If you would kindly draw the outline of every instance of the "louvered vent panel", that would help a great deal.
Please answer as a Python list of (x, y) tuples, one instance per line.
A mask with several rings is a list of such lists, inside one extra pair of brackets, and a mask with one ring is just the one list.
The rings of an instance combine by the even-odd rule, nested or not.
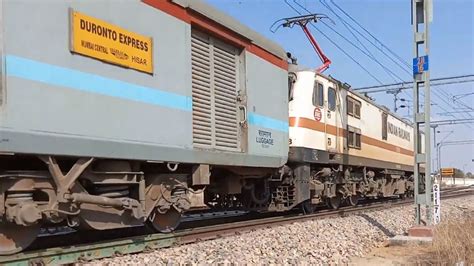
[(237, 63), (236, 56), (234, 51), (219, 47), (219, 45), (214, 45), (214, 85), (215, 107), (215, 121), (216, 143), (216, 147), (231, 149), (238, 149), (238, 133), (237, 110), (237, 98), (236, 94), (237, 90)]
[(212, 113), (211, 74), (212, 69), (211, 54), (211, 46), (208, 39), (194, 34), (192, 36), (191, 48), (192, 64), (192, 100), (193, 122), (193, 142), (195, 146), (211, 148), (213, 145), (212, 120)]
[(228, 150), (237, 151), (241, 148), (239, 140), (240, 133), (240, 129), (238, 121), (237, 94), (239, 77), (238, 56), (238, 50), (200, 32), (193, 31), (192, 36), (192, 75), (193, 119), (193, 142), (195, 147), (210, 149)]

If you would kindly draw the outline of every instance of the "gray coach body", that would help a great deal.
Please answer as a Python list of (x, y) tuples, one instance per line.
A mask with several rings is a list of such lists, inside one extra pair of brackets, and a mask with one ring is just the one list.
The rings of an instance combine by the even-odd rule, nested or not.
[[(0, 118), (0, 153), (43, 154), (145, 160), (249, 166), (278, 167), (286, 162), (288, 151), (287, 71), (247, 51), (242, 51), (243, 61), (242, 70), (244, 79), (248, 124), (242, 151), (199, 150), (193, 146), (191, 72), (191, 25), (139, 1), (2, 1), (0, 44), (2, 84)], [(133, 32), (153, 37), (153, 75), (122, 67), (70, 52), (70, 22), (69, 12), (70, 8)], [(269, 43), (273, 54), (277, 53), (277, 46), (262, 38), (258, 40), (264, 48), (264, 41)], [(267, 140), (264, 146), (261, 142), (262, 131)], [(146, 90), (145, 94), (136, 95), (135, 90)], [(206, 5), (200, 4), (200, 12), (205, 13)], [(117, 85), (121, 91), (113, 90), (108, 90)], [(210, 9), (215, 16), (215, 9)]]

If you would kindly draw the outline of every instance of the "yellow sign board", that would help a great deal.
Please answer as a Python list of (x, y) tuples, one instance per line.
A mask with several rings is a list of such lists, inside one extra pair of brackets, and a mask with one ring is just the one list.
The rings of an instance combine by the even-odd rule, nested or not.
[(441, 175), (444, 176), (453, 176), (455, 173), (455, 169), (453, 168), (442, 168), (441, 171)]
[(71, 51), (80, 54), (101, 60), (111, 63), (149, 73), (153, 74), (153, 63), (152, 59), (153, 53), (152, 38), (129, 31), (117, 26), (96, 18), (91, 17), (76, 11), (71, 11)]

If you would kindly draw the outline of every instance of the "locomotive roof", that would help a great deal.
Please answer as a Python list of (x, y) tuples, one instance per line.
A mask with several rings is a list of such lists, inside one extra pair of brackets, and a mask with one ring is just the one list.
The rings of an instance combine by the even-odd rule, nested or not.
[[(413, 126), (413, 123), (405, 118), (403, 118), (399, 116), (395, 113), (391, 111), (388, 107), (379, 104), (371, 98), (366, 96), (366, 95), (357, 91), (350, 89), (350, 87), (342, 86), (340, 86), (344, 89), (345, 89), (353, 94), (354, 94), (368, 102), (377, 107), (381, 109), (382, 109), (388, 113), (393, 117), (396, 118), (404, 123), (409, 124), (407, 125)], [(342, 82), (332, 77), (329, 77), (329, 78), (334, 80), (342, 84), (344, 84)]]
[[(344, 86), (342, 81), (339, 80), (329, 75), (329, 76), (319, 73), (316, 74), (324, 78), (332, 81), (336, 83), (342, 84), (342, 88), (356, 95), (364, 100), (381, 109), (382, 109), (388, 113), (393, 117), (396, 118), (402, 122), (407, 124), (411, 126), (413, 126), (412, 122), (406, 119), (401, 117), (394, 113), (388, 108), (386, 106), (380, 105), (377, 103), (372, 99), (361, 93), (357, 91), (351, 90), (350, 87)], [(309, 71), (314, 72), (314, 70), (312, 69), (306, 68), (300, 69), (300, 68), (296, 71)]]
[(171, 0), (172, 2), (181, 6), (185, 8), (188, 8), (214, 21), (239, 34), (250, 40), (253, 43), (258, 46), (277, 56), (282, 59), (286, 59), (287, 58), (285, 50), (280, 46), (276, 43), (266, 38), (260, 34), (239, 22), (239, 21), (206, 3), (202, 0)]

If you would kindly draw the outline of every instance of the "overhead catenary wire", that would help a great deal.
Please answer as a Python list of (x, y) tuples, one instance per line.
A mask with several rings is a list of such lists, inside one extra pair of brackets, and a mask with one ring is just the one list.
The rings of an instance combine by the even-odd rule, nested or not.
[[(452, 101), (452, 104), (456, 104), (456, 103), (452, 97), (446, 92), (442, 90), (439, 90), (439, 93), (443, 95), (443, 96), (447, 98), (444, 100), (448, 99)], [(473, 108), (467, 105), (463, 102), (459, 100), (458, 99), (457, 103), (463, 106), (472, 110), (474, 110)], [(467, 115), (471, 117), (473, 116), (469, 113), (463, 113), (463, 115)]]
[[(457, 95), (462, 97), (456, 97), (456, 95), (453, 94), (449, 92), (446, 92), (446, 93), (453, 103), (454, 105), (459, 104), (464, 107), (471, 111), (474, 111), (474, 109), (473, 107), (466, 104), (461, 98), (466, 97), (472, 95), (474, 95), (474, 92), (470, 93), (463, 94), (459, 95)], [(469, 115), (471, 115), (470, 112)]]
[[(454, 84), (470, 82), (474, 82), (474, 79), (468, 79), (470, 78), (474, 78), (474, 74), (469, 74), (467, 75), (462, 75), (450, 77), (446, 77), (438, 78), (431, 79), (431, 87), (433, 87), (433, 95), (442, 102), (452, 108), (452, 104), (455, 104), (453, 98), (446, 92), (437, 88), (441, 85)], [(396, 88), (398, 88), (402, 90), (411, 89), (412, 82), (404, 82), (402, 83), (398, 83), (383, 85), (371, 86), (373, 87), (356, 88), (353, 90), (371, 93), (382, 92)], [(448, 114), (453, 117), (458, 117), (453, 115), (454, 112), (449, 111), (441, 105), (437, 106)], [(457, 112), (457, 114), (462, 117), (472, 117), (471, 113), (463, 113)], [(462, 102), (458, 102), (458, 104), (472, 110), (474, 110), (473, 108)], [(451, 99), (452, 103), (447, 101)], [(437, 101), (432, 100), (433, 103)], [(471, 126), (467, 125), (469, 127)]]
[[(397, 64), (402, 70), (406, 71), (405, 67), (400, 65), (397, 61), (394, 60), (375, 44), (369, 40), (366, 36), (361, 33), (335, 12), (333, 8), (332, 8), (327, 4), (325, 0), (320, 0), (320, 3), (328, 9), (331, 13), (335, 15), (344, 26), (351, 34), (357, 41), (371, 56), (374, 60), (375, 56), (373, 54), (361, 40), (357, 36), (354, 32), (354, 31), (371, 44), (390, 59), (393, 63)], [(390, 74), (392, 77), (394, 76)]]
[[(458, 117), (448, 110), (441, 105), (438, 105), (438, 109), (439, 108), (447, 113), (447, 115), (452, 117), (454, 118), (458, 118)], [(444, 101), (449, 106), (450, 104), (445, 101), (442, 96), (441, 96), (433, 91), (433, 95), (438, 98), (442, 101)], [(464, 116), (465, 115), (461, 116), (464, 117)]]
[[(330, 42), (337, 48), (353, 61), (356, 64), (370, 76), (380, 84), (384, 83), (376, 77), (366, 68), (362, 65), (354, 58), (341, 47), (335, 42), (327, 35), (316, 27), (313, 23), (309, 24), (316, 30)], [(293, 10), (298, 14), (301, 15), (303, 14), (300, 12), (291, 5), (288, 1), (289, 0), (285, 0), (285, 3)]]
[[(319, 21), (335, 33), (340, 37), (350, 44), (369, 58), (377, 63), (384, 71), (388, 73), (388, 75), (392, 77), (396, 83), (396, 79), (400, 80), (404, 80), (396, 74), (385, 66), (370, 53), (364, 45), (364, 47), (367, 51), (362, 50), (362, 49), (347, 38), (336, 30), (336, 29), (332, 27), (327, 23), (323, 21)], [(293, 0), (294, 3), (304, 10), (309, 14), (311, 14), (311, 12), (295, 0)], [(354, 34), (353, 36), (360, 42)]]
[[(401, 57), (396, 54), (366, 29), (352, 17), (340, 7), (335, 4), (332, 0), (331, 1), (336, 7), (352, 20), (367, 33), (380, 44), (392, 53), (403, 65), (396, 61), (381, 48), (371, 41), (367, 37), (354, 27), (351, 25), (334, 11), (334, 9), (329, 6), (324, 0), (320, 0), (321, 4), (322, 4), (328, 9), (346, 25), (353, 29), (355, 31), (367, 41), (375, 47), (390, 60), (403, 70), (403, 71), (409, 75), (412, 75), (406, 68), (406, 66), (410, 67), (410, 65), (404, 61)], [(411, 95), (404, 91), (401, 92), (406, 95), (409, 99), (413, 99)], [(397, 98), (397, 93), (393, 95)], [(404, 81), (401, 78), (400, 81)]]
[[(333, 8), (328, 5), (325, 0), (320, 0), (321, 4), (331, 11), (333, 14), (343, 21), (343, 23), (351, 28), (376, 48), (390, 60), (406, 73), (411, 76), (411, 74), (406, 67), (410, 67), (410, 64), (406, 63), (403, 59), (376, 37), (371, 33), (357, 21), (344, 10), (339, 6), (332, 0), (331, 3), (345, 15), (351, 19), (354, 22), (362, 29), (371, 37), (382, 46), (382, 48), (377, 45), (358, 30), (335, 12)], [(393, 59), (392, 56), (388, 55), (383, 48), (390, 52), (399, 62)], [(401, 92), (407, 96), (410, 99), (414, 98), (411, 95), (404, 91)], [(393, 97), (398, 97), (395, 93)], [(400, 81), (404, 81), (401, 78)]]
[[(367, 41), (372, 44), (372, 45), (378, 49), (393, 62), (396, 64), (408, 74), (410, 74), (403, 65), (401, 65), (386, 53), (375, 44), (369, 40), (366, 36), (356, 29), (340, 16), (325, 2), (322, 0), (319, 1), (338, 18), (358, 42), (368, 51), (371, 56), (368, 57), (370, 58), (378, 64), (388, 73), (393, 77), (394, 76), (399, 79), (397, 80), (403, 81), (403, 79), (381, 63), (380, 62), (380, 61), (375, 58), (372, 53), (370, 53), (368, 49), (360, 40), (349, 28), (353, 29), (355, 31)], [(404, 91), (401, 92), (406, 95), (409, 99), (413, 99), (411, 95)], [(305, 8), (300, 5), (301, 8), (307, 9)], [(361, 48), (357, 47), (356, 48), (360, 50), (360, 49)], [(346, 38), (342, 36), (343, 38), (347, 40)], [(393, 96), (397, 97), (396, 94)]]
[[(467, 75), (451, 76), (450, 77), (434, 78), (430, 79), (430, 86), (433, 86), (449, 84), (463, 83), (470, 82), (474, 82), (474, 74), (465, 74)], [(412, 84), (413, 86), (413, 81), (403, 81), (405, 82), (388, 84), (379, 85), (364, 87), (357, 88), (353, 88), (353, 90), (368, 90), (372, 89), (385, 88), (394, 86), (396, 87), (400, 86), (404, 86), (403, 89), (406, 89), (411, 88)], [(451, 80), (459, 79), (463, 79), (466, 78), (471, 78), (473, 79), (469, 79), (457, 81), (453, 81)], [(446, 83), (438, 83), (438, 81), (446, 81)], [(378, 92), (380, 91), (378, 90), (376, 91), (369, 91), (372, 92)], [(379, 90), (381, 91), (385, 91), (386, 89), (382, 90)]]
[[(403, 71), (411, 75), (411, 74), (406, 68), (407, 66), (410, 67), (406, 62), (398, 60), (394, 60), (392, 56), (388, 55), (387, 52), (378, 45), (368, 38), (366, 36), (340, 16), (335, 12), (333, 8), (332, 8), (327, 4), (325, 0), (320, 0), (321, 3), (328, 9), (337, 17), (341, 20), (349, 27), (354, 31), (357, 33), (369, 43), (373, 46), (383, 54)], [(380, 43), (382, 42), (378, 41), (376, 41), (379, 42), (382, 46), (383, 47), (387, 47), (384, 45)], [(388, 51), (388, 46), (387, 49)]]
[[(378, 49), (393, 62), (402, 69), (405, 73), (411, 77), (411, 72), (407, 70), (411, 70), (411, 65), (405, 61), (403, 59), (371, 33), (352, 17), (340, 7), (335, 5), (334, 1), (330, 1), (340, 10), (353, 21), (371, 37), (391, 54), (395, 59), (386, 53), (376, 45), (373, 41), (369, 41), (367, 37), (357, 30), (356, 32), (362, 36)], [(320, 33), (332, 43), (340, 50), (342, 51), (356, 63), (361, 67), (373, 78), (378, 80), (373, 74), (368, 72), (366, 68), (362, 67), (355, 59), (335, 43), (326, 35), (314, 25), (311, 26)], [(355, 47), (365, 55), (372, 59), (370, 55), (373, 54), (365, 51), (352, 42), (328, 25), (326, 23), (325, 27), (326, 26), (335, 32), (341, 37), (347, 41), (353, 46)], [(452, 108), (451, 104), (444, 102), (439, 104), (432, 100), (432, 103), (436, 104), (438, 108), (448, 113), (449, 113), (449, 110), (441, 105), (446, 104), (448, 108)], [(406, 93), (404, 86), (406, 82), (403, 82), (403, 79), (400, 78), (402, 90), (401, 91), (408, 96), (411, 100), (412, 96)], [(301, 15), (301, 13), (286, 0), (285, 1), (286, 4), (297, 13)], [(293, 0), (300, 8), (305, 9), (309, 13), (311, 12), (300, 4)], [(355, 29), (355, 28), (346, 22), (344, 25)], [(451, 113), (449, 115), (455, 118), (458, 118)], [(360, 44), (361, 42), (359, 39), (358, 41)], [(367, 47), (363, 48), (367, 50)], [(423, 98), (423, 95), (419, 96)], [(354, 35), (353, 31), (351, 34)], [(400, 62), (398, 64), (397, 60)]]
[[(347, 42), (360, 51), (365, 55), (374, 61), (379, 65), (387, 72), (394, 76), (395, 77), (399, 79), (397, 80), (403, 81), (403, 79), (385, 66), (370, 53), (371, 52), (368, 53), (363, 50), (340, 33), (332, 27), (326, 23), (322, 21), (323, 24), (329, 28), (339, 36), (345, 40)], [(308, 13), (311, 13), (307, 8), (303, 6), (295, 0), (293, 0), (293, 2)], [(285, 0), (285, 1), (289, 6), (299, 14), (302, 14), (298, 11), (291, 5)], [(409, 99), (413, 98), (410, 95), (403, 91), (403, 92)], [(312, 25), (312, 27), (319, 31), (318, 32), (322, 33), (322, 31), (318, 29), (315, 25)], [(368, 73), (372, 76), (374, 75), (366, 71)], [(396, 82), (396, 79), (393, 80)]]
[[(352, 28), (360, 35), (370, 43), (380, 50), (385, 55), (389, 58), (406, 73), (411, 77), (411, 73), (407, 70), (412, 66), (397, 54), (394, 51), (384, 44), (376, 37), (356, 20), (347, 12), (338, 5), (332, 0), (331, 3), (341, 12), (351, 20), (365, 32), (377, 42), (398, 60), (402, 64), (398, 63), (385, 53), (378, 47), (372, 42), (368, 40), (364, 34), (357, 30), (348, 23), (343, 19), (342, 20)], [(453, 106), (448, 102), (433, 89), (433, 94), (449, 107), (453, 108)], [(336, 17), (341, 18), (324, 0), (320, 0), (321, 3), (333, 13)], [(451, 117), (456, 117), (440, 104), (438, 104), (438, 108), (448, 113)], [(472, 117), (470, 113), (466, 114), (463, 113), (461, 117)], [(400, 88), (392, 88), (402, 91), (406, 94), (411, 98), (406, 92)], [(446, 82), (440, 82), (434, 86), (442, 85)], [(407, 83), (402, 81), (401, 87), (404, 89), (403, 86)], [(459, 104), (465, 107), (469, 107), (461, 102)], [(457, 83), (469, 82), (467, 81), (457, 81)], [(437, 104), (432, 98), (431, 102)], [(466, 125), (467, 127), (471, 127), (470, 125)], [(406, 66), (404, 68), (401, 64)], [(419, 97), (423, 97), (423, 93), (422, 95)]]
[(452, 96), (454, 100), (458, 99), (472, 95), (474, 95), (474, 92), (470, 92), (472, 93), (467, 93), (455, 95)]
[(331, 1), (331, 3), (339, 10), (350, 19), (358, 26), (369, 35), (383, 47), (388, 51), (396, 58), (402, 63), (406, 65), (406, 66), (410, 68), (411, 66), (410, 64), (405, 61), (404, 60), (403, 58), (398, 55), (391, 49), (385, 45), (369, 31), (356, 20), (349, 14), (332, 0)]
[(462, 124), (469, 124), (474, 123), (474, 118), (466, 118), (464, 119), (448, 120), (444, 120), (432, 121), (432, 124), (435, 125), (445, 125)]
[[(412, 66), (402, 58), (391, 49), (383, 43), (369, 31), (354, 18), (347, 12), (338, 5), (336, 4), (334, 0), (331, 0), (331, 3), (341, 12), (351, 20), (359, 27), (377, 42), (396, 58), (400, 62), (406, 66), (406, 68), (403, 68), (404, 72), (405, 72), (411, 76), (411, 73), (406, 69)], [(452, 108), (452, 105), (448, 102), (442, 97), (437, 94), (435, 90), (433, 90), (433, 94), (443, 101), (447, 106)], [(338, 17), (340, 16), (323, 0), (319, 1), (335, 15)], [(365, 38), (365, 35), (351, 26), (357, 32), (373, 45), (378, 48), (374, 43), (369, 41), (368, 38)], [(441, 104), (437, 104), (439, 108), (447, 111), (445, 107), (444, 109)], [(470, 107), (462, 102), (462, 101), (458, 103), (465, 107)], [(453, 83), (461, 83), (468, 82), (470, 81), (459, 81)], [(442, 82), (435, 85), (436, 86), (447, 84)], [(472, 117), (471, 114), (467, 114), (468, 117)], [(466, 114), (462, 114), (463, 117), (466, 117)], [(433, 103), (437, 103), (433, 100), (432, 101)], [(384, 49), (378, 49), (382, 51)], [(370, 90), (365, 92), (371, 92)], [(401, 65), (397, 64), (399, 67)], [(401, 90), (406, 88), (402, 88)], [(390, 58), (392, 57), (387, 56)], [(420, 96), (423, 97), (423, 95)]]
[[(347, 16), (348, 16), (354, 21), (362, 28), (374, 39), (393, 54), (395, 55), (399, 62), (395, 60), (389, 55), (380, 47), (373, 42), (353, 26), (335, 12), (333, 8), (328, 5), (325, 0), (320, 0), (320, 3), (333, 13), (337, 17), (339, 18), (346, 28), (349, 27), (357, 33), (368, 42), (376, 48), (383, 54), (391, 61), (406, 73), (411, 76), (411, 74), (406, 68), (406, 66), (410, 67), (410, 65), (405, 62), (401, 57), (394, 53), (391, 49), (386, 46), (372, 34), (346, 12), (340, 7), (335, 4), (333, 0), (331, 0), (332, 3)], [(401, 91), (407, 98), (412, 99), (412, 96), (405, 91)], [(352, 31), (349, 30), (354, 37), (359, 40)], [(398, 93), (394, 93), (394, 97), (397, 97)], [(360, 42), (362, 46), (362, 42), (358, 41)], [(402, 79), (399, 80), (403, 81)]]

